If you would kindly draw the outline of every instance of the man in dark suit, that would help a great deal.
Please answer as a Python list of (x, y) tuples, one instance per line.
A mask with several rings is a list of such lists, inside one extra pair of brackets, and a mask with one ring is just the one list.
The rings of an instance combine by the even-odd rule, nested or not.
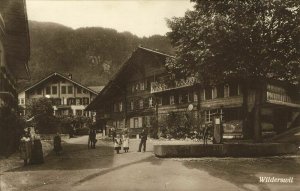
[(146, 133), (145, 129), (143, 129), (141, 135), (140, 133), (140, 138), (141, 140), (139, 146), (139, 148), (138, 152), (142, 152), (141, 151), (143, 145), (143, 149), (144, 153), (146, 150), (146, 146), (147, 136), (147, 131)]

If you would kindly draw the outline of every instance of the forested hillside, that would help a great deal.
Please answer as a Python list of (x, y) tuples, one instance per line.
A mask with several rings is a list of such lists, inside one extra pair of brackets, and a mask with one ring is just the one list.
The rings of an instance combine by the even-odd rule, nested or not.
[(46, 23), (30, 21), (29, 25), (31, 44), (31, 58), (29, 65), (31, 76), (31, 82), (19, 82), (19, 90), (31, 84), (44, 77), (50, 73), (55, 71), (63, 74), (72, 73), (74, 79), (85, 85), (105, 85), (111, 76), (117, 71), (120, 66), (130, 55), (135, 48), (140, 45), (149, 48), (156, 49), (168, 53), (172, 53), (172, 49), (168, 39), (164, 36), (155, 35), (148, 38), (140, 38), (128, 32), (124, 32), (120, 33), (113, 29), (102, 28), (98, 27), (80, 28), (75, 30), (59, 24), (53, 23)]

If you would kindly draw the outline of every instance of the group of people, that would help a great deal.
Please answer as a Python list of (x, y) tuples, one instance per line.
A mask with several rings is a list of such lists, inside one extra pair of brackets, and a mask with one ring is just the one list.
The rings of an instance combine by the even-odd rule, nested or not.
[(114, 144), (114, 148), (117, 154), (119, 154), (122, 146), (123, 146), (123, 149), (125, 153), (128, 152), (129, 148), (129, 139), (128, 134), (126, 134), (121, 138), (120, 134), (116, 134), (118, 135), (115, 137), (113, 137)]
[(23, 135), (20, 140), (20, 156), (22, 160), (23, 158), (24, 164), (24, 165), (33, 164), (40, 164), (44, 162), (43, 152), (40, 137), (37, 133), (33, 128), (27, 128), (27, 129)]
[[(127, 133), (125, 133), (121, 138), (120, 134), (117, 134), (115, 138), (115, 134), (113, 134), (113, 136), (114, 148), (117, 154), (119, 154), (122, 146), (124, 151), (126, 154), (129, 150), (129, 137)], [(142, 148), (145, 153), (146, 149), (147, 134), (145, 130), (146, 129), (143, 129), (141, 134), (140, 135), (140, 142), (138, 152), (141, 152)]]

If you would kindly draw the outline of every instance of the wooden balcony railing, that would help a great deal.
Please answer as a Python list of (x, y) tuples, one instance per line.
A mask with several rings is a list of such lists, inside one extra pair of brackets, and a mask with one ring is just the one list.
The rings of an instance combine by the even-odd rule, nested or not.
[(151, 85), (151, 93), (154, 93), (166, 91), (168, 90), (181, 88), (186, 87), (193, 86), (197, 81), (195, 77), (189, 77), (185, 79), (176, 80), (171, 82), (152, 82)]

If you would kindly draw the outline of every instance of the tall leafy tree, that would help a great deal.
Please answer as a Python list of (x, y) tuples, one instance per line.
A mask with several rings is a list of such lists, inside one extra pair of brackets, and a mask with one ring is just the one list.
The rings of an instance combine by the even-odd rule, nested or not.
[(35, 128), (40, 132), (43, 133), (52, 133), (56, 131), (56, 119), (54, 116), (54, 109), (53, 109), (51, 100), (46, 98), (39, 98), (35, 100), (33, 100), (27, 104), (26, 108), (28, 117), (34, 117)]
[(176, 50), (177, 55), (175, 62), (169, 62), (167, 65), (171, 71), (179, 75), (194, 75), (204, 84), (209, 84), (220, 83), (227, 79), (238, 78), (243, 83), (244, 107), (244, 117), (247, 118), (247, 95), (249, 84), (255, 85), (254, 129), (254, 136), (256, 140), (261, 140), (260, 111), (260, 107), (262, 99), (262, 91), (259, 87), (260, 83), (269, 79), (282, 80), (292, 83), (299, 83), (300, 43), (300, 1), (296, 0), (287, 0), (283, 1), (275, 0), (228, 0), (224, 1), (206, 0), (190, 0), (195, 3), (194, 10), (186, 12), (184, 17), (175, 18), (168, 20), (168, 24), (172, 31), (167, 34)]

